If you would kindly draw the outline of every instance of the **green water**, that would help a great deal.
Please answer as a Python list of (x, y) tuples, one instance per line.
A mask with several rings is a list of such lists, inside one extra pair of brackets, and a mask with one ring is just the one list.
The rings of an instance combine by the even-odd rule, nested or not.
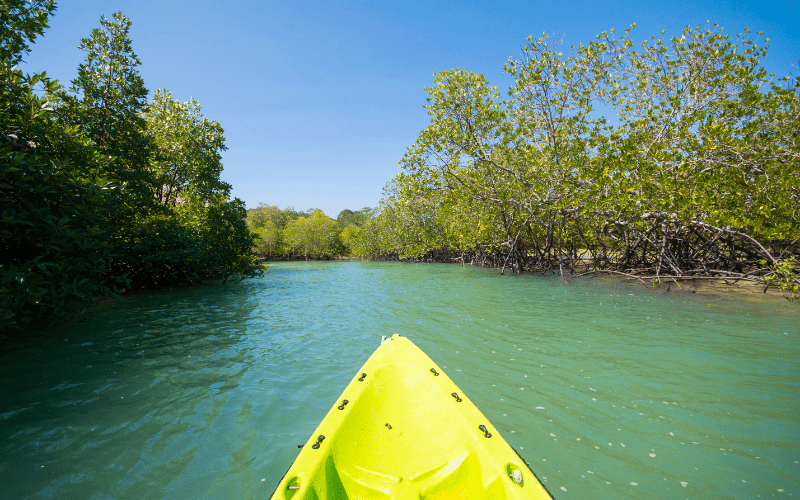
[(488, 270), (448, 265), (340, 262), (275, 264), (262, 280), (136, 297), (85, 322), (72, 324), (22, 341), (0, 340), (0, 498), (117, 499), (268, 498), (312, 431), (383, 336), (398, 333), (409, 337), (443, 368), (529, 463), (557, 499), (628, 498), (777, 498), (800, 497), (800, 310), (797, 305), (658, 291), (614, 281), (502, 276)]

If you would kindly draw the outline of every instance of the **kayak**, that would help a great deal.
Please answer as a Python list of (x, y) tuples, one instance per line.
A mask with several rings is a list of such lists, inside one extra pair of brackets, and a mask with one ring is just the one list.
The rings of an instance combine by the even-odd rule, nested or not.
[(348, 385), (306, 443), (271, 497), (282, 500), (385, 499), (443, 500), (448, 499), (552, 499), (551, 495), (525, 462), (470, 400), (435, 363), (407, 338), (395, 334), (382, 343)]

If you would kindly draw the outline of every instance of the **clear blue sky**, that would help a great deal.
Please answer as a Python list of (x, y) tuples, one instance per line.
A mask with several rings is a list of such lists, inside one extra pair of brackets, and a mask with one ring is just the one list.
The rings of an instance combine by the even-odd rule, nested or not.
[(100, 16), (120, 10), (133, 21), (131, 33), (134, 50), (142, 61), (140, 70), (148, 89), (167, 88), (179, 100), (198, 99), (206, 116), (223, 124), (227, 141), (222, 178), (233, 185), (233, 194), (254, 208), (260, 202), (302, 210), (319, 207), (334, 218), (342, 209), (377, 205), (383, 185), (401, 171), (397, 162), (428, 122), (423, 88), (433, 83), (433, 73), (457, 67), (484, 74), (492, 84), (506, 90), (511, 80), (501, 70), (509, 56), (518, 56), (528, 34), (563, 33), (567, 46), (587, 41), (608, 28), (620, 30), (636, 21), (635, 39), (644, 39), (665, 29), (668, 36), (679, 34), (684, 26), (713, 21), (735, 34), (747, 26), (771, 38), (767, 69), (781, 76), (800, 72), (800, 2), (767, 0), (763, 2), (709, 1), (562, 2), (364, 1), (61, 0), (48, 30), (33, 48), (23, 69), (29, 72), (44, 71), (66, 84), (73, 79), (84, 55), (76, 46), (99, 24)]

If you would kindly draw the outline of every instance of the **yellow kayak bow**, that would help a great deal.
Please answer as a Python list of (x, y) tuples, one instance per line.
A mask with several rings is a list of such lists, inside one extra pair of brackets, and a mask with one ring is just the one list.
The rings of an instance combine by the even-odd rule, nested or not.
[(485, 417), (431, 359), (407, 338), (394, 334), (377, 349), (350, 383), (309, 439), (271, 498), (276, 500), (403, 499), (425, 500), (466, 499), (552, 499), (551, 495), (534, 474)]

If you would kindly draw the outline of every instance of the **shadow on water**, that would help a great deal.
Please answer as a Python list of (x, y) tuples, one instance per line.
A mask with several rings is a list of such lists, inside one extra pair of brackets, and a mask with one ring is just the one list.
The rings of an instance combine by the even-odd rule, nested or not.
[(85, 321), (17, 341), (0, 341), (0, 438), (0, 498), (267, 498), (329, 407), (386, 334), (406, 334), (447, 371), (559, 498), (651, 498), (797, 496), (800, 458), (800, 357), (798, 312), (792, 305), (748, 302), (722, 296), (664, 293), (616, 281), (500, 276), (488, 270), (457, 266), (351, 262), (273, 264), (264, 278), (230, 285), (136, 296)]

